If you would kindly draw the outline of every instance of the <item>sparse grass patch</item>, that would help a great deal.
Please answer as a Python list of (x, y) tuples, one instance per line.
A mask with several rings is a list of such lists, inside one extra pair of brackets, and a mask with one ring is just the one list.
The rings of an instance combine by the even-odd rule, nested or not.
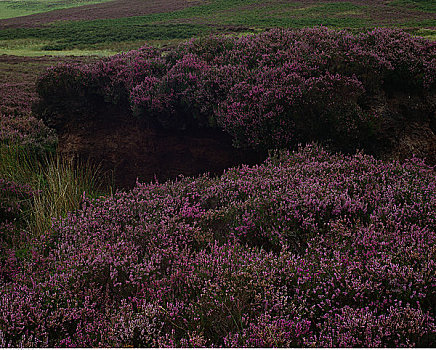
[(436, 30), (432, 29), (421, 29), (412, 34), (424, 37), (427, 39), (432, 40), (436, 40)]
[(426, 20), (414, 20), (401, 23), (398, 26), (402, 28), (406, 28), (407, 30), (411, 32), (416, 31), (428, 29), (433, 30), (433, 28), (436, 28), (436, 20), (428, 19)]
[(99, 167), (87, 162), (83, 163), (75, 161), (71, 159), (65, 159), (51, 156), (38, 165), (35, 189), (38, 193), (34, 198), (31, 214), (28, 221), (28, 226), (31, 233), (38, 235), (49, 230), (52, 224), (52, 218), (60, 218), (65, 216), (69, 212), (79, 209), (84, 198), (95, 198), (108, 192), (104, 188), (103, 179), (100, 175)]
[[(108, 56), (116, 54), (119, 50), (108, 48), (100, 48), (98, 47), (94, 49), (77, 49), (65, 50), (63, 44), (61, 50), (56, 50), (56, 43), (51, 42), (50, 40), (35, 38), (22, 38), (24, 39), (8, 40), (0, 40), (0, 55), (13, 55), (31, 57), (49, 56), (53, 55), (58, 56), (100, 56), (98, 57)], [(133, 47), (129, 49), (135, 48)]]
[(25, 147), (16, 143), (2, 143), (0, 146), (0, 177), (7, 180), (23, 184), (33, 184), (36, 170), (34, 157), (28, 153), (28, 149)]

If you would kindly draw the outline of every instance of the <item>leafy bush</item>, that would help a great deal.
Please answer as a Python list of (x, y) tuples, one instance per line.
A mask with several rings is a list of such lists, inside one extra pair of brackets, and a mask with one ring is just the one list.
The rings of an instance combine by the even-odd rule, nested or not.
[(80, 211), (60, 220), (32, 248), (33, 254), (5, 284), (0, 285), (0, 345), (5, 346), (181, 346), (286, 346), (370, 347), (435, 346), (434, 302), (435, 298), (436, 186), (434, 170), (415, 159), (403, 163), (379, 161), (364, 155), (347, 156), (329, 153), (317, 146), (309, 146), (296, 153), (283, 152), (273, 155), (262, 165), (229, 169), (221, 178), (197, 177), (163, 183), (139, 184), (129, 193), (120, 192), (107, 199), (85, 200)]
[(41, 97), (40, 114), (47, 120), (61, 118), (76, 118), (84, 115), (91, 118), (102, 114), (91, 112), (104, 101), (122, 108), (126, 114), (132, 113), (156, 127), (183, 129), (195, 127), (221, 127), (233, 136), (235, 144), (241, 147), (275, 148), (315, 140), (332, 143), (346, 150), (366, 146), (380, 122), (366, 101), (397, 91), (405, 91), (410, 94), (434, 91), (436, 74), (436, 47), (433, 42), (411, 36), (399, 30), (377, 29), (364, 33), (353, 35), (345, 31), (335, 31), (322, 28), (293, 30), (276, 29), (257, 35), (251, 35), (239, 38), (219, 36), (192, 40), (169, 52), (146, 48), (110, 58), (93, 65), (81, 66), (62, 66), (50, 70), (38, 80), (38, 90)]

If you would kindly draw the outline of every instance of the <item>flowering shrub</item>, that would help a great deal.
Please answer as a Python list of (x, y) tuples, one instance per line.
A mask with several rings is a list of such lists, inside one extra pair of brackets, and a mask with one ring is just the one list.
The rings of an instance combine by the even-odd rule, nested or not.
[(9, 79), (2, 78), (5, 80), (0, 83), (0, 95), (2, 98), (0, 101), (0, 114), (12, 114), (16, 113), (21, 114), (30, 114), (32, 105), (37, 99), (36, 92), (31, 89), (33, 82), (25, 81), (10, 81), (10, 77)]
[(20, 115), (0, 114), (0, 144), (11, 144), (20, 145), (27, 149), (32, 151), (36, 154), (42, 155), (48, 151), (54, 151), (57, 142), (57, 138), (54, 131), (45, 126), (42, 121), (32, 116)]
[(47, 125), (56, 127), (64, 122), (65, 114), (77, 119), (83, 117), (90, 118), (98, 116), (98, 107), (105, 103), (117, 105), (122, 108), (129, 104), (128, 98), (131, 89), (150, 76), (161, 76), (165, 68), (164, 62), (155, 49), (145, 47), (141, 49), (114, 56), (109, 59), (90, 64), (60, 64), (47, 70), (38, 80), (36, 86), (39, 95), (45, 103), (34, 106), (34, 111), (43, 118)]
[(232, 134), (234, 141), (237, 145), (268, 145), (276, 147), (288, 146), (297, 140), (321, 140), (338, 138), (343, 140), (351, 136), (357, 136), (364, 126), (365, 116), (357, 101), (364, 91), (362, 84), (356, 79), (328, 73), (323, 76), (306, 78), (293, 71), (293, 67), (284, 66), (279, 68), (272, 68), (259, 73), (255, 82), (248, 84), (244, 82), (237, 84), (231, 88), (227, 100), (221, 105), (217, 115), (221, 125)]
[(377, 129), (379, 121), (367, 102), (397, 91), (423, 95), (434, 90), (436, 85), (436, 47), (434, 42), (411, 36), (399, 30), (379, 29), (354, 35), (344, 31), (336, 31), (322, 28), (292, 30), (276, 29), (257, 35), (250, 35), (239, 38), (214, 36), (192, 40), (169, 52), (147, 48), (120, 55), (86, 66), (60, 66), (49, 71), (39, 79), (38, 90), (41, 97), (40, 113), (47, 121), (60, 116), (64, 118), (76, 118), (81, 115), (102, 115), (91, 111), (104, 101), (117, 106), (154, 126), (182, 129), (197, 127), (221, 127), (233, 136), (235, 144), (242, 147), (257, 147), (270, 148), (293, 145), (313, 140), (329, 142), (348, 150), (363, 146)]
[(53, 229), (34, 244), (31, 255), (0, 289), (0, 345), (5, 346), (157, 346), (164, 347), (181, 346), (275, 347), (314, 346), (370, 347), (435, 346), (434, 302), (436, 295), (435, 253), (436, 233), (436, 181), (434, 170), (415, 158), (404, 163), (379, 161), (364, 155), (347, 156), (329, 153), (317, 146), (308, 146), (295, 153), (283, 152), (273, 155), (261, 166), (232, 168), (220, 177), (181, 178), (174, 182), (139, 184), (129, 193), (120, 192), (109, 198), (93, 201), (85, 200), (81, 210), (54, 224)]
[(166, 70), (166, 61), (159, 56), (159, 52), (155, 49), (150, 47), (144, 47), (138, 50), (114, 56), (110, 60), (97, 62), (91, 69), (92, 79), (101, 91), (98, 92), (105, 97), (105, 101), (115, 104), (129, 104), (129, 92), (146, 78), (155, 77), (162, 77)]
[(20, 211), (23, 207), (33, 195), (33, 192), (30, 186), (17, 184), (13, 182), (0, 178), (0, 223), (17, 218)]

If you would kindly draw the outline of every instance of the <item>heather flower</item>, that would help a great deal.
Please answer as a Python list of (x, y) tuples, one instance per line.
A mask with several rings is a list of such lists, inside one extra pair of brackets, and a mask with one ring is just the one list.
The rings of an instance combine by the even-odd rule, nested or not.
[[(347, 152), (370, 147), (383, 137), (383, 118), (400, 118), (389, 104), (388, 97), (395, 93), (419, 94), (426, 115), (435, 108), (426, 95), (435, 88), (436, 50), (434, 42), (392, 29), (377, 29), (354, 35), (346, 31), (338, 31), (318, 27), (297, 30), (275, 29), (259, 34), (240, 37), (211, 36), (207, 38), (194, 39), (168, 52), (147, 47), (87, 65), (66, 65), (53, 68), (40, 77), (37, 87), (41, 100), (38, 114), (51, 125), (63, 124), (66, 120), (80, 118), (102, 118), (101, 109), (117, 106), (123, 112), (116, 115), (134, 115), (154, 127), (184, 130), (188, 128), (222, 128), (231, 135), (236, 146), (266, 149), (295, 146), (300, 143), (317, 141)], [(403, 117), (408, 120), (413, 118), (411, 113), (405, 111)], [(381, 106), (384, 114), (373, 110)]]
[(82, 209), (54, 223), (52, 230), (33, 243), (27, 259), (16, 261), (10, 251), (4, 254), (4, 281), (0, 286), (0, 339), (5, 346), (139, 346), (157, 347), (210, 346), (262, 346), (266, 347), (315, 346), (433, 346), (435, 342), (434, 299), (435, 295), (436, 183), (433, 169), (416, 159), (405, 162), (383, 162), (361, 153), (351, 156), (331, 153), (318, 146), (311, 145), (294, 152), (283, 151), (273, 154), (262, 165), (233, 167), (217, 178), (203, 176), (159, 183), (139, 184), (131, 191), (115, 193), (112, 197), (85, 201)]

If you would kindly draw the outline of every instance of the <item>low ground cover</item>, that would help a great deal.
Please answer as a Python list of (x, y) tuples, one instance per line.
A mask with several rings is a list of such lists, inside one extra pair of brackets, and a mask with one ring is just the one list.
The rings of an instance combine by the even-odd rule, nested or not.
[(71, 0), (67, 1), (61, 0), (30, 0), (25, 1), (15, 0), (2, 0), (0, 3), (0, 19), (13, 18), (15, 17), (24, 16), (36, 13), (42, 13), (52, 11), (58, 9), (62, 9), (83, 6), (83, 5), (100, 3), (109, 0)]
[(70, 10), (0, 21), (0, 51), (11, 53), (16, 41), (23, 43), (31, 39), (34, 44), (28, 46), (28, 53), (34, 51), (38, 52), (51, 51), (55, 54), (65, 50), (81, 50), (98, 52), (103, 44), (108, 51), (115, 51), (120, 42), (128, 44), (129, 48), (134, 49), (143, 45), (145, 41), (163, 41), (189, 38), (194, 36), (223, 32), (253, 32), (274, 27), (297, 28), (320, 25), (341, 29), (346, 28), (361, 30), (378, 26), (393, 27), (400, 27), (415, 33), (423, 29), (428, 30), (419, 34), (429, 36), (433, 35), (436, 24), (435, 11), (431, 1), (373, 1), (370, 6), (365, 2), (354, 0), (346, 2), (317, 1), (307, 0), (295, 2), (244, 0), (235, 1), (223, 0), (184, 2), (175, 2), (171, 0), (164, 0), (154, 3), (131, 0), (128, 2), (114, 2), (87, 7), (86, 11)]
[(313, 144), (295, 153), (284, 152), (272, 156), (261, 166), (232, 168), (219, 178), (197, 177), (163, 183), (139, 184), (130, 193), (120, 192), (106, 199), (83, 201), (81, 210), (57, 222), (50, 231), (30, 244), (28, 256), (6, 255), (2, 264), (3, 280), (0, 289), (0, 343), (4, 346), (262, 346), (372, 347), (435, 346), (434, 306), (436, 289), (435, 270), (436, 186), (434, 170), (417, 160), (405, 162), (381, 162), (365, 155), (346, 156), (330, 153)]

